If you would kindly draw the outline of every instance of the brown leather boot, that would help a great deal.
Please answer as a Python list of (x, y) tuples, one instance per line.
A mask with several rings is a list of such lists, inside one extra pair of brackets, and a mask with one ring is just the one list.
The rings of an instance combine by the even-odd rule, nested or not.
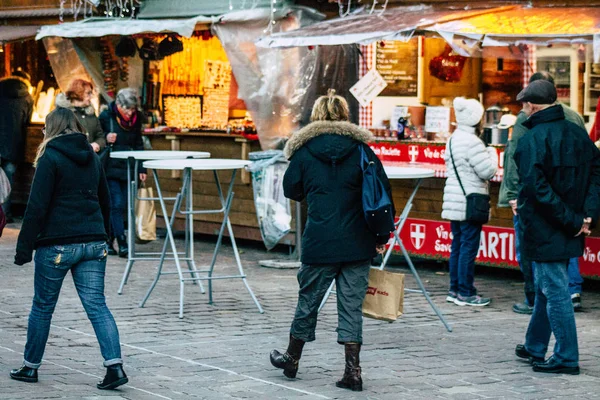
[(277, 368), (283, 369), (284, 375), (289, 378), (295, 378), (297, 373), (302, 352), (305, 342), (296, 338), (290, 334), (290, 339), (287, 351), (283, 354), (277, 350), (273, 350), (270, 354), (270, 360), (272, 365)]
[(362, 382), (359, 356), (360, 352), (361, 344), (357, 343), (345, 343), (345, 358), (346, 362), (344, 375), (342, 379), (336, 383), (336, 387), (350, 389), (353, 391), (362, 391)]

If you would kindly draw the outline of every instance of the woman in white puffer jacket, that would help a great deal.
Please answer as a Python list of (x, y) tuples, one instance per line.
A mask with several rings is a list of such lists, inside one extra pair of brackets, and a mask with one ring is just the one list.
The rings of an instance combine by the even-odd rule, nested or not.
[(458, 97), (453, 102), (457, 126), (446, 146), (444, 158), (446, 163), (447, 177), (444, 189), (442, 212), (442, 218), (450, 220), (453, 237), (450, 260), (450, 289), (446, 301), (461, 305), (484, 306), (490, 303), (491, 299), (478, 296), (477, 291), (473, 284), (474, 280), (474, 263), (478, 251), (482, 225), (466, 222), (466, 198), (461, 188), (452, 162), (451, 153), (463, 186), (467, 195), (472, 193), (489, 194), (488, 181), (496, 174), (498, 163), (498, 157), (495, 149), (486, 146), (477, 135), (477, 128), (482, 118), (484, 111), (483, 107), (477, 100)]

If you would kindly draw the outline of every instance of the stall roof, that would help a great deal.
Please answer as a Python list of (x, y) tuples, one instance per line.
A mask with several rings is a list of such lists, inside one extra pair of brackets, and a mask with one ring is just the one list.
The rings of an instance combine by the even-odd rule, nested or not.
[(14, 41), (32, 39), (34, 38), (37, 32), (40, 27), (36, 25), (26, 26), (27, 25), (14, 26), (0, 26), (0, 44), (8, 43)]
[(191, 37), (197, 24), (208, 23), (212, 23), (212, 18), (201, 16), (199, 17), (184, 19), (171, 19), (151, 20), (92, 18), (75, 22), (42, 26), (36, 37), (36, 40), (51, 36), (71, 38), (80, 37), (100, 37), (110, 35), (131, 35), (145, 33), (151, 33), (172, 32), (187, 37)]
[(259, 39), (257, 45), (263, 47), (288, 47), (314, 45), (335, 45), (357, 43), (368, 43), (379, 40), (406, 40), (410, 38), (415, 30), (436, 24), (493, 12), (506, 9), (511, 7), (504, 7), (488, 9), (470, 10), (444, 10), (436, 9), (430, 6), (416, 6), (412, 7), (401, 7), (389, 9), (382, 14), (378, 12), (364, 13), (328, 20), (296, 30), (284, 33), (279, 33)]
[(389, 9), (383, 14), (362, 14), (329, 20), (290, 32), (276, 34), (260, 39), (257, 45), (265, 47), (286, 47), (316, 45), (331, 45), (355, 43), (368, 43), (379, 40), (406, 40), (416, 32), (425, 34), (429, 32), (437, 34), (447, 39), (455, 35), (482, 41), (484, 46), (503, 46), (510, 44), (533, 42), (540, 43), (591, 41), (594, 34), (600, 34), (600, 8), (590, 7), (571, 8), (567, 7), (539, 7), (507, 6), (478, 10), (441, 10), (430, 7), (412, 8), (404, 7)]
[(575, 8), (563, 7), (533, 8), (520, 7), (486, 14), (473, 16), (450, 22), (438, 23), (425, 29), (432, 31), (457, 35), (479, 36), (487, 46), (532, 42), (541, 43), (580, 41), (591, 41), (594, 35), (600, 33), (600, 8), (592, 7), (579, 7)]
[[(246, 10), (247, 11), (256, 8), (270, 8), (271, 0), (178, 0), (176, 6), (173, 2), (162, 0), (145, 0), (142, 4), (137, 17), (141, 19), (152, 18), (172, 18), (191, 17), (200, 15), (211, 16), (226, 14), (232, 11)], [(290, 1), (286, 0), (283, 2), (279, 1), (284, 5), (290, 5)], [(282, 6), (278, 4), (278, 7)]]

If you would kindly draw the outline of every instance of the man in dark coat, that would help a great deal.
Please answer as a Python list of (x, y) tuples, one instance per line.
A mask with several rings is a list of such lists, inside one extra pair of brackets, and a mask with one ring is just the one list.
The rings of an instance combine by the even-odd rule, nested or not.
[[(595, 146), (584, 129), (565, 119), (565, 113), (560, 105), (555, 104), (557, 96), (555, 86), (548, 81), (540, 80), (532, 83), (517, 96), (529, 118), (524, 124), (531, 132), (520, 139), (515, 155), (520, 180), (517, 202), (518, 210), (523, 226), (523, 253), (533, 264), (536, 292), (535, 305), (526, 336), (525, 344), (516, 346), (516, 355), (533, 363), (533, 370), (537, 372), (579, 374), (579, 357), (575, 319), (568, 287), (569, 280), (567, 270), (569, 259), (582, 256), (584, 248), (584, 238), (596, 223), (600, 212), (600, 152)], [(556, 339), (553, 356), (545, 360), (548, 345), (552, 332)]]
[[(24, 152), (27, 127), (33, 111), (33, 99), (29, 92), (30, 85), (29, 76), (25, 71), (17, 70), (10, 76), (0, 79), (0, 154), (1, 166), (12, 186), (13, 180), (17, 165), (24, 160)], [(10, 197), (2, 206), (7, 218), (8, 222), (12, 222), (11, 207)]]

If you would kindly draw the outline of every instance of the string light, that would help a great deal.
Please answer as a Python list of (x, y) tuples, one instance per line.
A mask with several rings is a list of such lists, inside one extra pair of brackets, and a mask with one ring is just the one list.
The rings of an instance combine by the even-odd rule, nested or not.
[(233, 7), (232, 0), (229, 0), (229, 10), (232, 11), (233, 9)]
[(268, 26), (263, 32), (264, 33), (272, 33), (273, 29), (273, 27), (276, 23), (275, 17), (277, 0), (272, 0), (270, 4), (271, 9), (270, 18)]
[(351, 4), (352, 0), (348, 0), (347, 9), (344, 13), (343, 6), (344, 8), (342, 1), (344, 0), (338, 0), (339, 12), (339, 16), (342, 17), (349, 15), (351, 8)]

